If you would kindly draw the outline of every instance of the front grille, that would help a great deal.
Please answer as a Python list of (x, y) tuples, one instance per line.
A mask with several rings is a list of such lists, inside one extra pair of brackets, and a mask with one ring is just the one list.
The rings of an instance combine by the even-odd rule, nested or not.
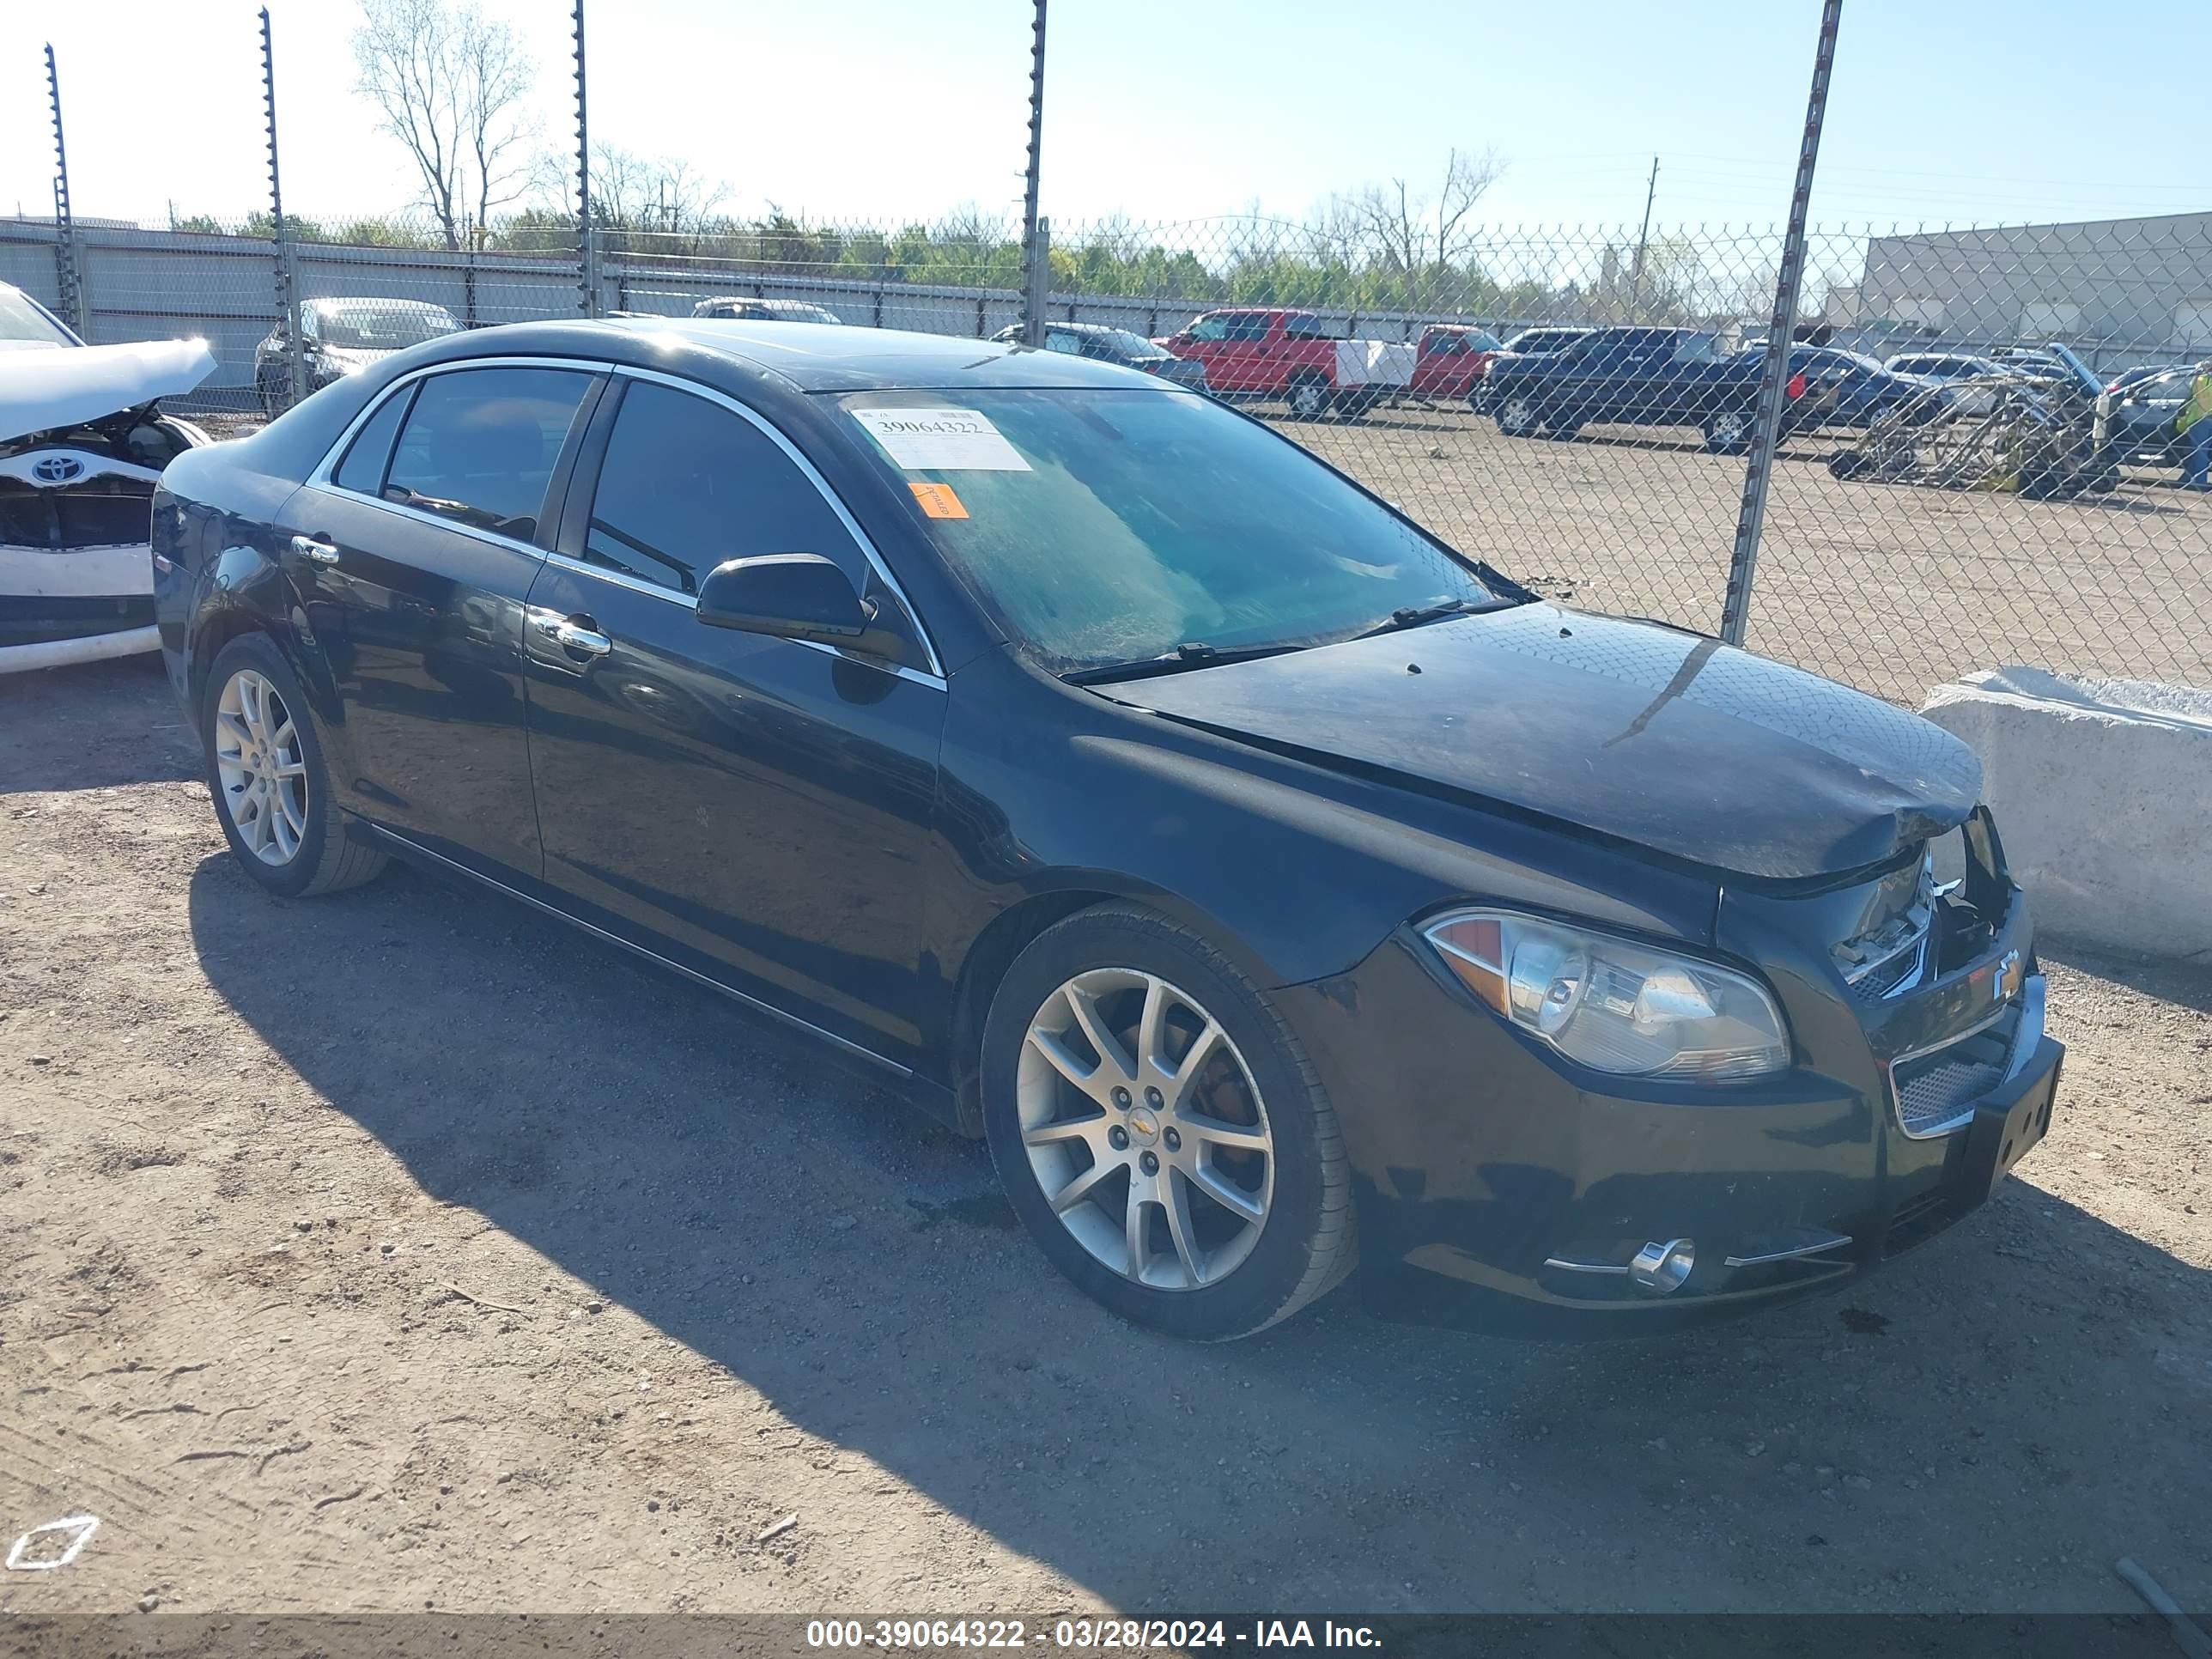
[(149, 480), (106, 475), (71, 487), (42, 488), (14, 479), (0, 479), (0, 544), (58, 551), (97, 547), (132, 545), (148, 542), (150, 532), (150, 503), (155, 484)]
[(2016, 1003), (1999, 1020), (1978, 1033), (1932, 1052), (1892, 1066), (1891, 1078), (1899, 1122), (1908, 1135), (1923, 1139), (1956, 1127), (1970, 1116), (1974, 1103), (1996, 1089), (2004, 1080), (2014, 1036), (2022, 1012)]

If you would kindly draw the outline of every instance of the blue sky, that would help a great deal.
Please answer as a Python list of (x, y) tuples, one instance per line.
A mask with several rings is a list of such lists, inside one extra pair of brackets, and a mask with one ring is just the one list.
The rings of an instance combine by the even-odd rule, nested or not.
[[(1654, 154), (1659, 156), (1658, 224), (1775, 223), (1784, 215), (1819, 8), (1815, 0), (1563, 0), (1508, 8), (1453, 0), (1055, 0), (1048, 64), (1046, 210), (1064, 225), (1118, 212), (1136, 221), (1175, 222), (1248, 208), (1297, 218), (1330, 192), (1403, 176), (1420, 190), (1452, 146), (1496, 149), (1508, 163), (1481, 216), (1500, 225), (1633, 223)], [(1019, 200), (1029, 32), (1027, 0), (844, 0), (817, 8), (751, 0), (592, 0), (592, 132), (637, 153), (677, 156), (727, 186), (731, 210), (754, 213), (770, 202), (814, 217), (927, 218), (966, 202), (1012, 211)], [(1814, 214), (1823, 223), (2014, 222), (2212, 208), (2203, 81), (2212, 64), (2212, 3), (2162, 0), (2093, 8), (2079, 0), (1848, 0)], [(62, 61), (76, 211), (158, 222), (167, 208), (240, 215), (263, 204), (255, 6), (242, 0), (105, 0), (98, 5), (0, 8), (0, 210), (47, 210), (51, 159), (40, 46), (51, 39)], [(274, 0), (289, 204), (331, 216), (398, 209), (411, 194), (404, 158), (352, 91), (349, 0)], [(549, 152), (567, 139), (567, 0), (483, 0), (530, 38), (543, 70), (537, 110)]]

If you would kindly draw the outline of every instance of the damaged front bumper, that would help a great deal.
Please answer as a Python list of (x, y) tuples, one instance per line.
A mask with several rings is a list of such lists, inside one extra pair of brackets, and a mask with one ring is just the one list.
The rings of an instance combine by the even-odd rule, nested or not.
[(1346, 975), (1273, 992), (1305, 1039), (1342, 1123), (1353, 1170), (1365, 1302), (1384, 1316), (1504, 1333), (1560, 1336), (1642, 1334), (1836, 1287), (1926, 1240), (1976, 1207), (2048, 1127), (2063, 1051), (2043, 1033), (2044, 983), (2033, 963), (2027, 905), (2001, 870), (1991, 833), (1972, 926), (1931, 945), (1926, 973), (1882, 993), (1854, 993), (1824, 958), (1849, 898), (1740, 900), (1723, 924), (1724, 951), (1758, 967), (1783, 996), (1796, 1047), (1791, 1070), (1754, 1082), (1707, 1086), (1601, 1075), (1565, 1062), (1460, 994), (1407, 929)]
[(149, 505), (161, 471), (88, 451), (52, 447), (0, 458), (0, 673), (151, 651), (158, 643), (154, 627)]

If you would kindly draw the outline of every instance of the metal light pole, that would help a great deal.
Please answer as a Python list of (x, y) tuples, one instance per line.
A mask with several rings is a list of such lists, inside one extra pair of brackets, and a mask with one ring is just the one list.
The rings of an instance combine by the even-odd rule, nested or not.
[(1733, 646), (1743, 641), (1786, 386), (1805, 254), (1806, 223), (1843, 0), (1824, 0), (1802, 141), (1769, 329), (1753, 436), (1723, 611), (1720, 637)]
[(45, 51), (56, 158), (53, 189), (58, 239), (56, 251), (58, 289), (62, 314), (80, 336), (88, 333), (79, 276), (70, 195), (63, 118), (56, 58), (50, 42)]
[(1031, 84), (1024, 219), (1024, 267), (1022, 337), (1024, 343), (1034, 347), (1042, 343), (1045, 296), (1048, 289), (1049, 259), (1040, 224), (1041, 155), (1048, 0), (1034, 0)]
[(287, 409), (298, 402), (303, 394), (306, 380), (294, 248), (282, 205), (271, 25), (268, 9), (264, 6), (259, 12), (273, 238), (277, 251), (274, 286), (277, 322), (286, 343), (288, 378), (283, 402)]
[(599, 288), (595, 240), (591, 220), (584, 0), (574, 0), (573, 14), (577, 143), (577, 253), (580, 288), (580, 309), (586, 318), (597, 318), (599, 313)]

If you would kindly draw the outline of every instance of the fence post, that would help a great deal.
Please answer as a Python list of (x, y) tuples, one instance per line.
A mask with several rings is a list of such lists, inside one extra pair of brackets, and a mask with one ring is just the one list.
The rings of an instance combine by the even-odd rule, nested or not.
[(1030, 253), (1025, 263), (1025, 288), (1023, 298), (1023, 337), (1025, 343), (1040, 343), (1043, 337), (1048, 289), (1050, 230), (1048, 219), (1038, 218), (1030, 239)]
[(1768, 333), (1752, 441), (1723, 609), (1720, 637), (1730, 645), (1742, 645), (1779, 428), (1784, 391), (1788, 382), (1805, 252), (1808, 212), (1843, 0), (1824, 0), (1803, 136)]
[(45, 51), (57, 166), (53, 186), (57, 234), (56, 253), (58, 293), (63, 316), (80, 336), (88, 337), (79, 273), (69, 185), (62, 111), (56, 58), (50, 42)]
[(276, 324), (286, 343), (287, 383), (282, 404), (288, 410), (304, 395), (305, 373), (294, 248), (282, 205), (271, 23), (266, 6), (259, 13), (273, 236), (276, 253), (273, 287)]
[(575, 94), (578, 169), (577, 260), (580, 310), (585, 318), (598, 318), (600, 310), (599, 276), (590, 203), (584, 0), (574, 0), (573, 16), (575, 71)]
[(1048, 287), (1048, 254), (1042, 240), (1044, 228), (1039, 218), (1042, 131), (1048, 0), (1034, 0), (1032, 64), (1027, 166), (1025, 169), (1022, 342), (1035, 348), (1043, 338), (1042, 299)]

